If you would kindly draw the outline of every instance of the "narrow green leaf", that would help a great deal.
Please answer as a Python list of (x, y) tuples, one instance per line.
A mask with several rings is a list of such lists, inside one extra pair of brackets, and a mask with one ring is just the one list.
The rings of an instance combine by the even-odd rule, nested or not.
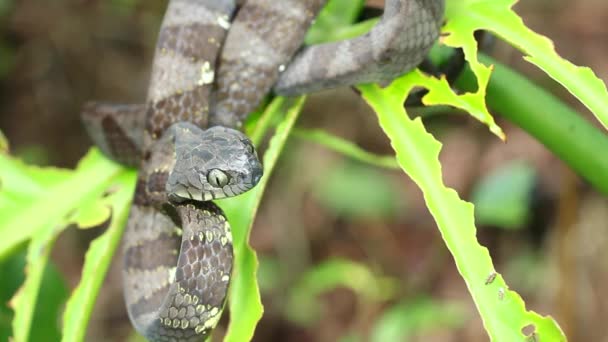
[[(558, 55), (552, 42), (547, 38), (538, 34), (526, 27), (522, 20), (511, 8), (518, 0), (457, 0), (459, 1), (448, 1), (447, 12), (449, 20), (445, 30), (450, 34), (443, 39), (444, 43), (451, 46), (461, 46), (465, 41), (467, 47), (474, 41), (473, 34), (476, 30), (487, 30), (493, 32), (523, 52), (526, 60), (540, 68), (551, 77), (560, 83), (593, 113), (606, 129), (608, 129), (608, 91), (604, 82), (598, 78), (590, 68), (577, 66), (562, 58)], [(471, 48), (466, 50), (468, 62), (478, 61)], [(478, 72), (473, 70), (479, 76)]]
[(15, 341), (28, 341), (32, 327), (32, 323), (44, 272), (46, 268), (50, 252), (55, 239), (61, 230), (56, 227), (55, 223), (49, 223), (49, 226), (33, 237), (29, 245), (26, 260), (26, 278), (24, 283), (12, 299), (10, 305), (14, 310), (14, 316), (12, 324)]
[[(83, 341), (85, 336), (89, 319), (108, 268), (118, 246), (125, 226), (135, 185), (136, 172), (132, 170), (123, 170), (115, 179), (119, 190), (107, 198), (112, 210), (112, 216), (110, 225), (104, 233), (92, 242), (86, 254), (80, 282), (74, 290), (67, 303), (63, 318), (63, 341)], [(101, 158), (98, 163), (103, 164), (105, 158)]]
[(22, 285), (25, 279), (25, 268), (27, 251), (23, 249), (16, 252), (9, 257), (0, 262), (0, 275), (11, 275), (7, 277), (2, 277), (2, 281), (0, 281), (0, 341), (8, 341), (13, 334), (12, 327), (12, 321), (14, 317), (14, 312), (9, 306), (10, 300)]
[[(59, 341), (61, 337), (57, 318), (60, 314), (68, 294), (67, 286), (62, 276), (52, 263), (48, 262), (42, 275), (40, 287), (34, 304), (35, 308), (30, 326), (36, 328), (29, 331), (29, 341)], [(15, 315), (13, 310), (8, 307), (9, 303), (20, 287), (24, 286), (27, 250), (21, 250), (0, 263), (0, 275), (11, 275), (3, 278), (0, 284), (0, 341), (9, 341), (9, 337), (23, 333), (14, 331), (11, 326), (16, 324), (13, 320)], [(29, 308), (16, 308), (25, 312)], [(20, 329), (21, 323), (18, 323), (16, 328)], [(31, 299), (23, 299), (27, 303)], [(14, 337), (14, 341), (21, 341)]]
[(339, 32), (342, 29), (348, 28), (355, 21), (363, 7), (365, 1), (359, 0), (330, 0), (321, 11), (306, 36), (305, 43), (309, 45), (324, 42), (334, 41), (342, 39)]
[(282, 99), (275, 99), (269, 103), (260, 116), (258, 120), (248, 134), (255, 146), (259, 146), (262, 142), (262, 140), (267, 133), (272, 124), (280, 120), (280, 114), (282, 114), (285, 106), (285, 101)]
[(454, 257), (458, 270), (464, 279), (491, 338), (497, 341), (521, 341), (526, 338), (520, 330), (526, 326), (534, 324), (536, 336), (542, 340), (553, 341), (564, 341), (565, 337), (554, 320), (526, 310), (524, 302), (518, 294), (510, 290), (500, 275), (496, 273), (487, 249), (479, 244), (476, 237), (473, 208), (471, 204), (461, 200), (456, 192), (443, 184), (439, 155), (441, 144), (426, 131), (419, 118), (412, 120), (406, 115), (402, 105), (408, 93), (417, 85), (431, 86), (413, 72), (393, 82), (389, 87), (382, 89), (376, 85), (364, 85), (359, 87), (365, 100), (371, 105), (378, 117), (381, 127), (389, 138), (396, 153), (399, 164), (406, 173), (422, 190), (426, 203), (438, 226), (446, 245)]
[(396, 170), (400, 169), (396, 161), (394, 156), (382, 156), (366, 151), (355, 144), (347, 140), (328, 133), (319, 129), (310, 130), (295, 128), (293, 134), (297, 137), (317, 143), (360, 162), (384, 168)]
[[(274, 135), (270, 141), (269, 146), (263, 157), (264, 175), (257, 186), (252, 190), (240, 196), (227, 200), (218, 202), (231, 222), (234, 239), (235, 262), (232, 280), (230, 288), (230, 300), (229, 304), (231, 315), (230, 323), (224, 341), (248, 341), (252, 339), (257, 324), (263, 313), (256, 273), (258, 266), (257, 256), (248, 244), (249, 234), (264, 191), (289, 134), (299, 114), (304, 101), (303, 97), (292, 100), (287, 100), (283, 98), (276, 98), (266, 109), (272, 112), (266, 114), (275, 117), (286, 111), (286, 115), (277, 127)], [(264, 135), (255, 133), (260, 138)], [(259, 144), (259, 140), (254, 142)]]
[(65, 280), (55, 265), (51, 261), (48, 262), (42, 278), (42, 283), (36, 303), (36, 307), (31, 327), (35, 327), (30, 332), (30, 341), (57, 341), (61, 340), (60, 321), (56, 318), (60, 317), (69, 294), (69, 290)]

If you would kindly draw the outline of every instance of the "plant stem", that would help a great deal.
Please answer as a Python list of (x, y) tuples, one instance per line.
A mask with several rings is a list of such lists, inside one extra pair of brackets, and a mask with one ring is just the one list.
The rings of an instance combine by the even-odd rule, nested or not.
[[(526, 131), (537, 139), (600, 192), (608, 195), (608, 136), (556, 97), (534, 84), (523, 76), (487, 56), (480, 54), (479, 58), (484, 64), (494, 64), (494, 70), (488, 87), (486, 100), (489, 107), (499, 113), (503, 117)], [(474, 90), (477, 86), (474, 76), (471, 71), (467, 68), (456, 82), (458, 88), (469, 91)]]

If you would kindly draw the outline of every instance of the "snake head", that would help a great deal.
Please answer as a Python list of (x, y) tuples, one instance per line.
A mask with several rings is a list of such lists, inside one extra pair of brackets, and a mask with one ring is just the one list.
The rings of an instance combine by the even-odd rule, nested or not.
[(180, 123), (172, 126), (175, 148), (174, 165), (166, 184), (166, 189), (170, 199), (178, 202), (186, 200), (206, 201), (234, 196), (245, 192), (256, 186), (263, 174), (263, 169), (252, 143), (246, 135), (239, 131), (225, 127), (217, 126), (204, 130), (187, 123)]

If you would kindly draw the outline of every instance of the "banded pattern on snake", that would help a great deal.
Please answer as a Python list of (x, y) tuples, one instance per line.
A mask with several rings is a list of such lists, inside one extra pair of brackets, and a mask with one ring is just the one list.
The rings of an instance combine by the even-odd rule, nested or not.
[(217, 324), (224, 306), (232, 270), (232, 241), (229, 224), (221, 211), (211, 200), (238, 195), (254, 187), (262, 175), (262, 168), (253, 146), (247, 137), (236, 129), (273, 86), (276, 93), (288, 95), (304, 93), (331, 87), (369, 82), (386, 82), (416, 66), (437, 38), (443, 15), (444, 0), (387, 0), (383, 17), (369, 33), (351, 40), (309, 47), (296, 54), (311, 23), (326, 0), (247, 0), (239, 7), (236, 0), (170, 0), (158, 38), (147, 101), (144, 105), (87, 104), (83, 111), (83, 119), (91, 137), (106, 155), (120, 162), (140, 169), (135, 195), (123, 241), (124, 266), (123, 271), (125, 300), (131, 321), (137, 330), (151, 341), (202, 341)]

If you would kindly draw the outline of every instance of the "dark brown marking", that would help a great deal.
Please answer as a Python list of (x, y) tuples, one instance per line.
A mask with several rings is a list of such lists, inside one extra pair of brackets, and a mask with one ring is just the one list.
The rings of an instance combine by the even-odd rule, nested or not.
[(141, 159), (141, 152), (133, 142), (130, 137), (128, 137), (121, 127), (117, 124), (114, 118), (108, 116), (103, 118), (101, 123), (104, 134), (106, 137), (110, 154), (116, 158), (119, 162), (131, 165), (136, 165)]
[(165, 191), (166, 187), (167, 180), (169, 176), (167, 171), (154, 171), (148, 176), (147, 181), (147, 185), (146, 190), (150, 193), (160, 193)]
[(283, 54), (292, 54), (294, 49), (294, 45), (300, 46), (301, 42), (296, 39), (291, 39), (293, 28), (302, 24), (302, 18), (286, 16), (284, 13), (277, 13), (275, 9), (263, 5), (261, 6), (253, 2), (247, 4), (247, 10), (239, 12), (237, 16), (238, 22), (243, 23), (247, 28), (253, 32), (275, 52)]
[(146, 187), (147, 189), (147, 184), (146, 179), (140, 177), (142, 176), (140, 175), (137, 180), (137, 181), (133, 202), (134, 205), (143, 207), (151, 205), (152, 201), (151, 200), (147, 194)]
[(144, 314), (152, 312), (158, 309), (162, 305), (166, 295), (171, 285), (167, 284), (167, 285), (161, 287), (157, 290), (151, 293), (149, 298), (141, 298), (135, 302), (131, 304), (127, 303), (129, 307), (129, 311), (133, 316), (138, 317)]
[(220, 46), (220, 42), (209, 37), (220, 37), (225, 33), (224, 29), (216, 24), (208, 24), (192, 23), (194, 24), (164, 27), (160, 30), (157, 47), (163, 53), (163, 49), (168, 53), (174, 52), (187, 58), (197, 61), (204, 60), (212, 63), (216, 60), (217, 52)]
[(128, 269), (143, 270), (154, 270), (160, 267), (165, 267), (170, 268), (176, 265), (178, 257), (177, 252), (180, 244), (181, 238), (175, 234), (168, 234), (164, 233), (152, 240), (141, 240), (139, 245), (130, 247), (125, 250), (124, 259)]
[(210, 88), (207, 84), (200, 86), (196, 86), (191, 90), (187, 90), (182, 93), (174, 94), (150, 105), (148, 111), (148, 118), (146, 122), (146, 130), (151, 134), (153, 138), (159, 138), (168, 127), (174, 123), (184, 121), (190, 122), (200, 127), (207, 127), (208, 121), (208, 98), (210, 94)]
[(141, 140), (138, 140), (140, 130), (138, 128), (143, 126), (145, 111), (145, 105), (123, 105), (99, 102), (87, 102), (83, 107), (82, 114), (82, 118), (84, 125), (95, 144), (100, 147), (107, 156), (123, 164), (130, 166), (138, 166), (141, 156)]

